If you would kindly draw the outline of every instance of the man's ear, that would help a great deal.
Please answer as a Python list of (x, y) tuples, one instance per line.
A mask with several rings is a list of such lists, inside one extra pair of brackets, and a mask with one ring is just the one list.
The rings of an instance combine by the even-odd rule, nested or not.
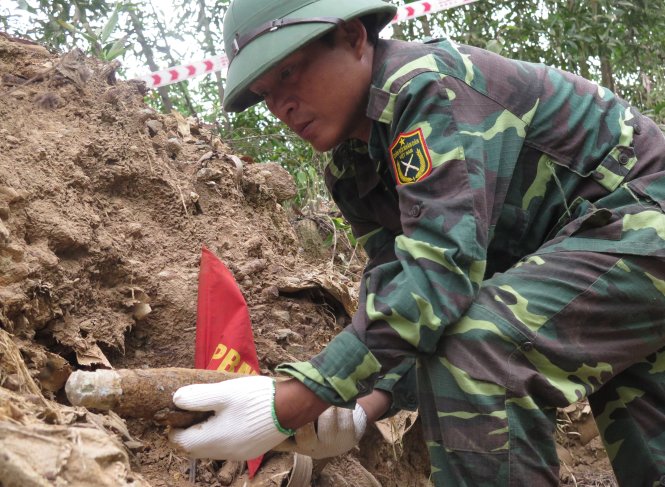
[(343, 41), (356, 52), (361, 56), (368, 42), (368, 35), (365, 26), (360, 20), (356, 18), (343, 23), (339, 28)]

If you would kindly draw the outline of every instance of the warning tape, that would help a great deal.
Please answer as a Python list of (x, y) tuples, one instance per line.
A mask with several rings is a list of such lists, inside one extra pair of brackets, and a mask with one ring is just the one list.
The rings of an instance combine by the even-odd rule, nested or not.
[[(154, 89), (218, 71), (225, 72), (229, 63), (226, 55), (222, 54), (216, 56), (150, 73), (137, 77), (137, 79), (145, 82), (148, 89)], [(398, 7), (396, 14), (391, 23), (401, 22), (425, 15), (429, 15), (444, 10), (472, 3), (478, 0), (422, 0)]]
[(473, 3), (478, 0), (422, 0), (398, 7), (396, 14), (392, 21), (394, 23), (405, 21), (421, 16), (430, 14), (468, 4)]

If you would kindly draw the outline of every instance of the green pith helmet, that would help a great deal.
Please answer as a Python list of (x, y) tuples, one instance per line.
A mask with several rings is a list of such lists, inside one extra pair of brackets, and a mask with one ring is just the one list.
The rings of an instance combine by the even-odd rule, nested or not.
[(230, 112), (239, 112), (259, 102), (260, 98), (249, 91), (248, 86), (263, 74), (299, 48), (330, 31), (343, 21), (376, 13), (379, 28), (385, 26), (392, 18), (396, 11), (396, 7), (382, 0), (233, 0), (224, 17), (223, 31), (226, 54), (230, 62), (225, 90), (224, 109)]

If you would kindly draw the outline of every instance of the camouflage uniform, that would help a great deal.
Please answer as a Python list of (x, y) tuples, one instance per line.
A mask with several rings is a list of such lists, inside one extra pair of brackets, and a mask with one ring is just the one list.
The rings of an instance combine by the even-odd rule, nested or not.
[(631, 486), (665, 485), (665, 139), (656, 125), (612, 93), (584, 79), (545, 66), (509, 60), (479, 49), (444, 41), (433, 45), (378, 41), (367, 113), (373, 121), (369, 145), (352, 140), (337, 148), (326, 175), (333, 196), (370, 257), (362, 282), (360, 308), (351, 325), (310, 361), (281, 365), (280, 370), (296, 377), (331, 404), (347, 405), (376, 386), (393, 391), (396, 407), (415, 407), (407, 382), (410, 361), (417, 361), (418, 400), (436, 485), (515, 486), (558, 485), (558, 463), (553, 437), (556, 409), (588, 396), (620, 484)]

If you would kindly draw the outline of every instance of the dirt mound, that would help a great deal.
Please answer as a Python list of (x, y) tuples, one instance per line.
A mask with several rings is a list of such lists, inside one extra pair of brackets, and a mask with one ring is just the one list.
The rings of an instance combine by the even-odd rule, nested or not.
[[(128, 368), (193, 365), (198, 267), (202, 245), (208, 246), (231, 269), (249, 305), (262, 372), (269, 373), (280, 362), (307, 358), (321, 349), (347, 322), (355, 306), (355, 281), (344, 274), (329, 251), (315, 259), (304, 248), (281, 202), (295, 195), (291, 177), (276, 164), (257, 164), (236, 157), (211, 131), (176, 114), (164, 116), (143, 105), (143, 86), (134, 82), (116, 82), (112, 65), (99, 64), (75, 51), (58, 58), (40, 46), (14, 42), (0, 36), (0, 336), (21, 351), (0, 368), (0, 441), (6, 444), (51, 444), (65, 458), (82, 459), (82, 452), (114, 452), (102, 457), (115, 459), (107, 464), (93, 455), (86, 461), (96, 464), (95, 481), (78, 479), (79, 485), (190, 485), (186, 480), (189, 462), (167, 447), (163, 428), (148, 422), (122, 420), (67, 406), (62, 387), (72, 369), (105, 367)], [(47, 471), (36, 465), (25, 469), (35, 478), (45, 477), (47, 484), (77, 481), (77, 473), (55, 464)], [(388, 473), (394, 480), (383, 485), (403, 485), (400, 470), (408, 473), (411, 485), (427, 482), (426, 456), (420, 463)], [(319, 477), (349, 476), (350, 471), (365, 470), (351, 457), (345, 464), (330, 464)], [(217, 461), (200, 465), (197, 478), (204, 486), (220, 483)], [(25, 450), (15, 447), (3, 467), (20, 471)], [(350, 269), (358, 273), (361, 262), (351, 262)], [(21, 479), (7, 485), (28, 485)]]
[[(354, 249), (332, 255), (317, 232), (326, 219), (318, 216), (298, 221), (280, 203), (294, 196), (295, 187), (289, 174), (276, 164), (256, 164), (233, 154), (211, 130), (177, 114), (162, 116), (144, 104), (141, 83), (115, 81), (115, 65), (101, 64), (74, 51), (60, 57), (37, 45), (0, 38), (0, 446), (0, 476), (3, 487), (28, 485), (189, 486), (189, 462), (168, 446), (164, 429), (150, 421), (125, 421), (113, 414), (98, 414), (68, 405), (62, 387), (74, 369), (193, 366), (198, 270), (202, 245), (213, 251), (232, 271), (248, 303), (262, 372), (268, 375), (282, 361), (306, 359), (320, 350), (349, 320), (356, 303), (355, 291), (362, 263)], [(369, 430), (357, 451), (328, 462), (314, 462), (313, 486), (428, 486), (428, 460), (417, 419), (404, 415), (399, 423)], [(233, 462), (200, 462), (196, 475), (197, 485), (243, 485), (247, 475)], [(254, 485), (280, 485), (292, 459), (275, 453)], [(570, 448), (565, 481), (581, 486), (573, 465), (586, 456), (573, 449), (571, 421), (561, 442)], [(606, 476), (607, 461), (600, 467)]]

